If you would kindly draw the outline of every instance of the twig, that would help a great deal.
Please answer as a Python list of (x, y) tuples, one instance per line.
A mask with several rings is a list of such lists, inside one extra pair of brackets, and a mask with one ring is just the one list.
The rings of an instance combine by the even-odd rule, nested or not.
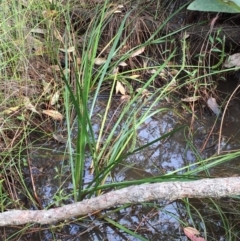
[(226, 106), (225, 106), (221, 121), (219, 134), (218, 145), (218, 149), (217, 153), (219, 156), (220, 152), (221, 146), (221, 141), (222, 131), (223, 123), (227, 108), (233, 96), (239, 88), (240, 87), (240, 83), (233, 92), (230, 97), (226, 104)]

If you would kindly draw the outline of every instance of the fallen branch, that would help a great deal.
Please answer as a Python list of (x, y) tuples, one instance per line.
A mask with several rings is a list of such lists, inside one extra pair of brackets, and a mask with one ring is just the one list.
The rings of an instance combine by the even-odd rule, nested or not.
[(0, 214), (0, 226), (19, 225), (29, 223), (47, 224), (88, 214), (115, 206), (129, 203), (140, 203), (153, 200), (165, 201), (169, 202), (187, 197), (190, 198), (218, 198), (233, 195), (240, 195), (240, 177), (229, 177), (231, 178), (226, 178), (204, 179), (196, 181), (182, 182), (170, 182), (138, 185), (125, 188), (107, 193), (100, 196), (85, 200), (72, 204), (66, 205), (62, 207), (46, 210), (17, 210), (7, 211)]

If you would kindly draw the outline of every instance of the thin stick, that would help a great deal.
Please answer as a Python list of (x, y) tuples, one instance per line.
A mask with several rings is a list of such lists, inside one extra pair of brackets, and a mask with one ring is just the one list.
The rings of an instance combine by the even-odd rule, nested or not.
[(222, 130), (223, 123), (227, 108), (233, 96), (239, 88), (240, 87), (240, 83), (233, 92), (230, 97), (226, 104), (226, 106), (225, 106), (221, 121), (219, 134), (218, 145), (218, 149), (217, 153), (219, 156), (220, 152), (220, 146), (221, 142)]

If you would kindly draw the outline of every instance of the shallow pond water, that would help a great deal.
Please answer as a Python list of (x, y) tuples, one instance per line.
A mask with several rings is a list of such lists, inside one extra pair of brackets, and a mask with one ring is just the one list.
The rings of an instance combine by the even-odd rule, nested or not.
[[(212, 205), (211, 201), (191, 200), (183, 200), (170, 203), (152, 202), (147, 205), (135, 205), (127, 206), (117, 213), (113, 212), (114, 208), (101, 213), (101, 217), (89, 216), (61, 227), (50, 228), (46, 226), (46, 231), (33, 232), (34, 228), (29, 228), (29, 234), (23, 235), (31, 240), (109, 240), (113, 241), (122, 240), (139, 240), (119, 231), (103, 219), (104, 215), (109, 217), (114, 221), (141, 235), (148, 240), (187, 240), (183, 233), (181, 220), (193, 225), (197, 222), (204, 231), (205, 225), (197, 214), (198, 209), (204, 218), (208, 217), (208, 222), (215, 235), (212, 240), (225, 240), (221, 220), (217, 219), (215, 213), (207, 207)], [(132, 155), (112, 171), (112, 180), (119, 182), (126, 180), (134, 180), (146, 177), (158, 176), (175, 171), (175, 170), (196, 162), (200, 157), (204, 159), (217, 154), (219, 142), (223, 152), (240, 149), (240, 133), (239, 128), (240, 114), (240, 102), (236, 97), (231, 102), (224, 120), (220, 141), (219, 140), (219, 130), (221, 123), (221, 118), (217, 119), (215, 115), (209, 112), (204, 112), (194, 120), (190, 134), (189, 128), (185, 128), (171, 136), (155, 143), (147, 148), (143, 152)], [(51, 141), (33, 146), (31, 154), (33, 173), (38, 195), (41, 200), (42, 207), (52, 207), (73, 202), (66, 197), (72, 190), (72, 185), (70, 174), (69, 156), (66, 154), (65, 145), (52, 140)], [(181, 116), (176, 116), (173, 111), (156, 115), (146, 120), (138, 131), (136, 146), (140, 146), (146, 144), (167, 133), (177, 127), (183, 125), (189, 126), (192, 116), (180, 108)], [(212, 176), (231, 176), (240, 174), (239, 159), (210, 170)], [(93, 177), (89, 169), (91, 161), (90, 156), (86, 158), (85, 183), (91, 181)], [(98, 114), (106, 103), (106, 99), (99, 98), (96, 110)], [(222, 88), (230, 93), (237, 84), (233, 82)], [(97, 116), (94, 120), (94, 131), (98, 131), (100, 124)], [(186, 208), (192, 209), (193, 217), (188, 217)], [(26, 183), (30, 185), (30, 178), (26, 178)], [(12, 228), (6, 232), (13, 233)], [(73, 136), (75, 135), (77, 130), (73, 130)], [(117, 110), (113, 107), (112, 114)], [(57, 195), (60, 190), (61, 196)]]

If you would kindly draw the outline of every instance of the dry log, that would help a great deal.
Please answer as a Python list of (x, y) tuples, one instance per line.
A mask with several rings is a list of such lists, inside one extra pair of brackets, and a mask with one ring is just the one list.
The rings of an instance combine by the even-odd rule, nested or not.
[(85, 215), (115, 206), (126, 204), (134, 204), (154, 200), (169, 202), (179, 199), (186, 198), (219, 198), (234, 195), (240, 195), (240, 177), (228, 177), (230, 178), (225, 178), (203, 179), (195, 181), (183, 182), (169, 182), (149, 184), (144, 184), (125, 188), (107, 193), (100, 196), (78, 202), (60, 207), (47, 210), (13, 210), (4, 212), (0, 214), (0, 226), (19, 225), (29, 223), (47, 224), (68, 219), (72, 219), (75, 217)]

